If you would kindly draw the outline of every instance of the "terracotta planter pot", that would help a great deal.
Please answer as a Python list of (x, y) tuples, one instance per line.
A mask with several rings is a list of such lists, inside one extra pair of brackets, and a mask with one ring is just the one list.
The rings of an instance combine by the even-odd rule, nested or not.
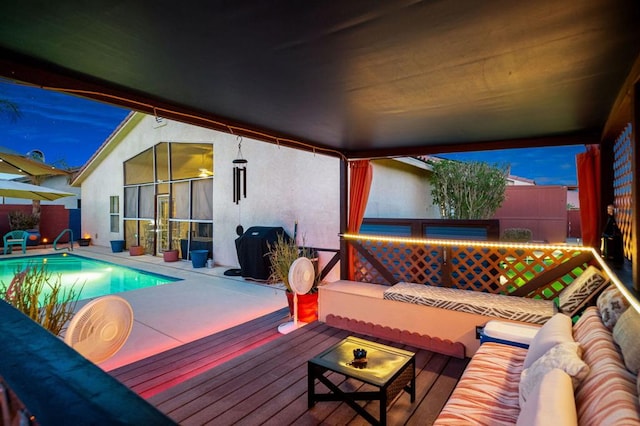
[[(309, 323), (318, 320), (318, 292), (311, 294), (298, 295), (298, 321)], [(289, 292), (286, 292), (289, 308), (289, 312), (293, 317), (293, 307), (294, 303), (293, 298), (293, 293)]]
[(169, 250), (163, 252), (163, 260), (166, 262), (174, 262), (178, 261), (178, 254), (179, 254), (178, 250)]
[(143, 255), (144, 253), (144, 247), (142, 246), (130, 246), (129, 249), (130, 256), (136, 256)]

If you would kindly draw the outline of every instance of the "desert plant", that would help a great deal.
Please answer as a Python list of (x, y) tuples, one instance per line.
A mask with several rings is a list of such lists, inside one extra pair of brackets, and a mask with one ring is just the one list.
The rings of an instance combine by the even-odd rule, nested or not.
[(53, 283), (51, 279), (52, 274), (46, 271), (45, 265), (37, 266), (29, 264), (23, 271), (17, 271), (10, 285), (0, 281), (0, 297), (58, 337), (66, 327), (67, 322), (72, 318), (82, 288), (75, 290), (75, 285), (63, 290), (60, 274)]
[(467, 163), (447, 160), (443, 160), (433, 164), (433, 174), (431, 178), (433, 203), (439, 206), (443, 219), (489, 219), (502, 204), (505, 198), (507, 168), (480, 162), (473, 162)]
[[(278, 234), (276, 241), (272, 244), (268, 244), (269, 250), (266, 255), (270, 257), (271, 265), (269, 283), (273, 284), (281, 282), (285, 285), (287, 291), (292, 292), (288, 278), (290, 266), (293, 262), (300, 257), (306, 257), (315, 261), (317, 257), (314, 250), (306, 247), (298, 247), (294, 240), (282, 234)], [(317, 270), (317, 262), (315, 262), (316, 272), (313, 286), (309, 293), (313, 293), (317, 292), (317, 286), (319, 282), (319, 274)]]
[(25, 230), (37, 228), (39, 224), (39, 216), (31, 214), (26, 214), (20, 211), (11, 211), (8, 215), (9, 226), (11, 230)]

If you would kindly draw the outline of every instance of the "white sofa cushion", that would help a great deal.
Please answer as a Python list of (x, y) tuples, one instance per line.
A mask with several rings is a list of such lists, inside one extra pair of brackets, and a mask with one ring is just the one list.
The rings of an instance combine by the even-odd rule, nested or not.
[(531, 342), (527, 355), (524, 361), (524, 368), (529, 368), (535, 361), (546, 353), (553, 347), (561, 343), (570, 342), (574, 341), (572, 333), (572, 323), (571, 318), (564, 314), (558, 313), (545, 323), (536, 334)]
[(572, 378), (573, 389), (577, 388), (580, 382), (586, 377), (589, 372), (589, 367), (581, 358), (581, 352), (580, 345), (575, 342), (566, 342), (557, 345), (552, 348), (546, 353), (535, 361), (530, 367), (523, 370), (521, 375), (521, 379), (519, 385), (519, 400), (521, 409), (527, 405), (530, 397), (545, 375), (553, 369), (558, 368), (562, 370)]
[(577, 415), (574, 397), (574, 391), (571, 378), (567, 373), (560, 369), (554, 368), (545, 374), (537, 385), (531, 391), (529, 399), (520, 412), (517, 421), (517, 426), (546, 426), (550, 425), (559, 426), (573, 426), (578, 424)]

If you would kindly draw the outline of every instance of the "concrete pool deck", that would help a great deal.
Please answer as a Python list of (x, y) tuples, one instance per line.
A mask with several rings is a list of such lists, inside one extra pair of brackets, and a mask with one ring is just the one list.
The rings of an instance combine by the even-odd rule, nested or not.
[[(103, 370), (108, 371), (248, 321), (287, 306), (285, 294), (281, 287), (271, 286), (237, 277), (224, 276), (224, 272), (231, 267), (193, 268), (190, 261), (164, 262), (162, 257), (148, 255), (130, 256), (128, 252), (112, 253), (110, 248), (97, 246), (74, 247), (74, 254), (182, 279), (175, 282), (153, 287), (119, 293), (115, 293), (127, 300), (131, 304), (134, 314), (134, 325), (130, 336), (122, 349), (112, 357), (99, 365)], [(25, 256), (60, 253), (51, 249), (32, 249)], [(78, 302), (78, 309), (89, 301)], [(10, 257), (24, 256), (15, 252)]]

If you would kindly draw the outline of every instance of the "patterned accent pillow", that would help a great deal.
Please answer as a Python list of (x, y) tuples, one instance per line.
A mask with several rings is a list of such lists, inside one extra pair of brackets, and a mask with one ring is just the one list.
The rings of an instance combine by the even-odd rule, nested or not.
[(574, 390), (589, 373), (589, 367), (581, 358), (582, 351), (578, 342), (569, 342), (556, 345), (536, 361), (529, 368), (522, 370), (519, 388), (519, 400), (521, 409), (524, 407), (535, 389), (546, 374), (550, 371), (557, 368), (562, 370), (570, 376)]
[(599, 287), (607, 281), (597, 268), (593, 266), (589, 266), (586, 270), (581, 273), (576, 279), (559, 294), (559, 308), (561, 312), (571, 313), (588, 297)]
[(640, 352), (638, 349), (638, 342), (640, 339), (640, 314), (633, 308), (629, 308), (621, 315), (613, 330), (613, 339), (620, 347), (625, 365), (629, 371), (637, 375), (640, 370)]
[(552, 425), (556, 426), (567, 425), (577, 425), (578, 423), (572, 381), (570, 376), (560, 369), (552, 369), (542, 377), (541, 381), (533, 390), (527, 402), (518, 415), (516, 426), (545, 426)]
[(614, 327), (619, 318), (622, 314), (629, 306), (629, 302), (620, 292), (615, 285), (609, 285), (597, 299), (597, 306), (601, 316), (603, 324), (611, 331)]

